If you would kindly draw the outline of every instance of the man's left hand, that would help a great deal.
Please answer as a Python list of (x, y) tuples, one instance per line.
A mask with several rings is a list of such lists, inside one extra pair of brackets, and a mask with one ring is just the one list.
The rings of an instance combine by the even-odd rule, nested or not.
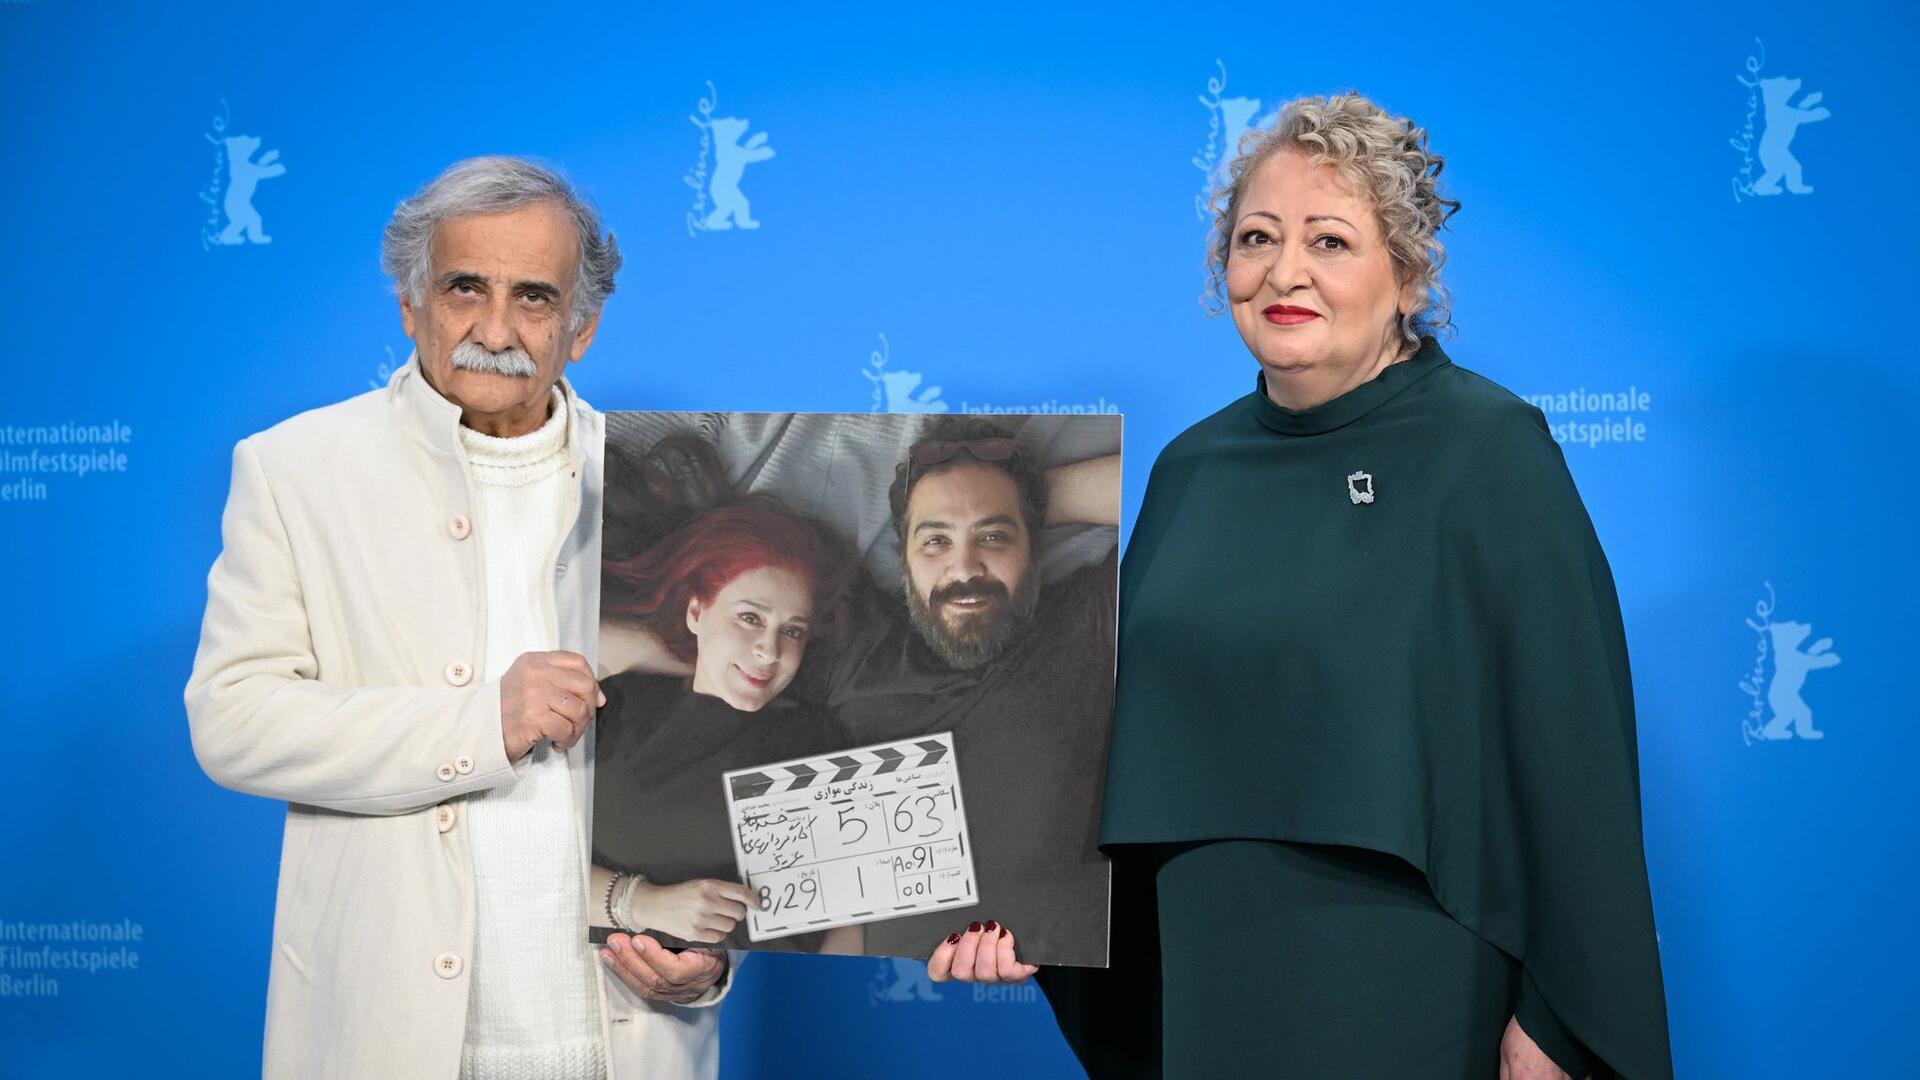
[(1567, 1073), (1558, 1067), (1553, 1061), (1518, 1024), (1517, 1019), (1510, 1019), (1502, 1040), (1499, 1080), (1570, 1080)]
[(726, 974), (729, 956), (724, 950), (688, 949), (675, 953), (647, 935), (612, 934), (601, 952), (602, 960), (633, 990), (647, 999), (685, 1005), (697, 1000)]

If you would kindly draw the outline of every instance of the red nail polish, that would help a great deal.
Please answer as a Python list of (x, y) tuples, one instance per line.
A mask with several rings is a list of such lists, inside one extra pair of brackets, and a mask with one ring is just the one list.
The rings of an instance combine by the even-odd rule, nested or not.
[(979, 933), (982, 929), (982, 924), (976, 921), (970, 923), (968, 930), (969, 933)]
[(958, 932), (950, 934), (946, 939), (944, 943), (949, 945), (956, 944), (962, 935)]
[(985, 925), (984, 929), (986, 932), (991, 934), (999, 928), (997, 921), (990, 920)]
[(1004, 938), (1008, 933), (1007, 928), (1001, 927), (999, 931), (999, 937)]

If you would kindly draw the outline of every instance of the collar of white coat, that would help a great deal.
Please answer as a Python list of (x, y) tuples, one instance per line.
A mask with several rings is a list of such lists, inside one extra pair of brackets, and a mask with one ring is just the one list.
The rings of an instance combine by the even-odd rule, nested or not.
[[(431, 386), (420, 369), (417, 351), (410, 353), (407, 362), (392, 374), (385, 392), (408, 434), (432, 452), (465, 460), (465, 451), (459, 435), (460, 409)], [(566, 443), (576, 459), (586, 451), (581, 440), (584, 425), (577, 421), (592, 408), (577, 395), (567, 379), (563, 375), (558, 381), (566, 412)]]

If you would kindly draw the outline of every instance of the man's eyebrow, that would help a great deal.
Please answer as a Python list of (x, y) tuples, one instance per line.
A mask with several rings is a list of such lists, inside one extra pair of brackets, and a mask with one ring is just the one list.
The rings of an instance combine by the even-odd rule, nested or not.
[[(474, 271), (456, 269), (443, 274), (437, 281), (438, 286), (443, 289), (452, 287), (459, 284), (490, 285), (491, 283), (485, 275)], [(537, 292), (544, 295), (557, 298), (560, 294), (558, 286), (550, 282), (536, 279), (517, 281), (512, 288), (519, 292)]]
[[(1020, 520), (1012, 514), (1002, 513), (984, 517), (972, 523), (970, 529), (979, 529), (991, 526), (1020, 526)], [(954, 529), (953, 525), (947, 522), (930, 520), (921, 522), (915, 526), (913, 531), (916, 535), (924, 530), (931, 529), (950, 531)]]

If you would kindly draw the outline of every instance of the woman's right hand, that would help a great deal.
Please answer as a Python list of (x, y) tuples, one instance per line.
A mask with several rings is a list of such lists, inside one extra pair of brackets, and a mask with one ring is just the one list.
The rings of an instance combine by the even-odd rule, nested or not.
[(745, 885), (717, 879), (695, 879), (672, 885), (663, 885), (642, 881), (635, 884), (625, 919), (628, 925), (654, 930), (691, 942), (709, 944), (722, 941), (746, 915), (754, 900), (753, 893)]
[(975, 921), (964, 931), (952, 934), (935, 949), (928, 962), (928, 976), (934, 982), (953, 980), (988, 983), (1020, 983), (1031, 977), (1038, 966), (1019, 962), (1016, 956), (1014, 935), (993, 921), (983, 925)]

